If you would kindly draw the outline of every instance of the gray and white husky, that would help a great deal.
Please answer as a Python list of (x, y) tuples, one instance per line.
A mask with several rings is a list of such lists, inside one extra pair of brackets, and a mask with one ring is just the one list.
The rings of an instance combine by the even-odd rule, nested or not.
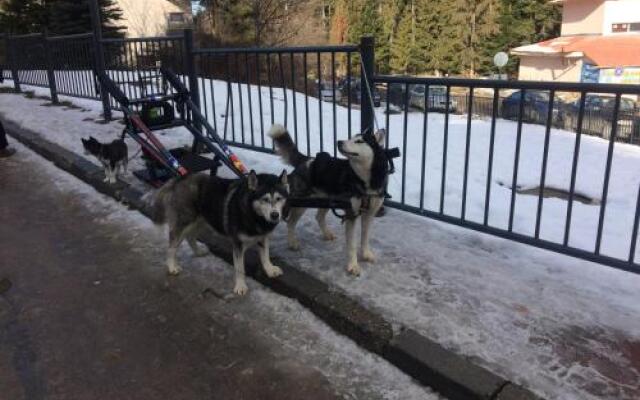
[(271, 263), (269, 252), (269, 237), (282, 218), (284, 208), (289, 191), (286, 170), (280, 175), (259, 174), (252, 170), (246, 179), (228, 179), (200, 174), (195, 174), (182, 179), (173, 179), (163, 186), (154, 197), (153, 206), (153, 219), (158, 224), (166, 223), (169, 227), (168, 273), (176, 276), (181, 270), (176, 259), (176, 250), (185, 238), (197, 257), (207, 255), (207, 250), (198, 248), (196, 238), (199, 232), (209, 227), (230, 239), (233, 247), (233, 260), (235, 271), (235, 279), (234, 294), (245, 295), (248, 290), (245, 280), (244, 253), (250, 247), (258, 244), (260, 259), (264, 270), (269, 277), (276, 277), (282, 274), (282, 270)]
[[(380, 131), (375, 134), (358, 135), (347, 141), (338, 141), (338, 151), (347, 158), (340, 159), (323, 152), (317, 154), (315, 158), (309, 157), (300, 153), (287, 130), (283, 126), (275, 124), (270, 130), (269, 134), (274, 141), (276, 150), (286, 163), (294, 167), (294, 171), (289, 176), (292, 197), (338, 197), (350, 199), (352, 208), (348, 213), (345, 221), (348, 256), (347, 272), (357, 276), (362, 272), (358, 262), (357, 247), (355, 240), (355, 226), (358, 218), (361, 218), (361, 260), (368, 262), (375, 262), (375, 256), (369, 245), (369, 238), (372, 221), (383, 203), (389, 174), (389, 160), (382, 145), (385, 139), (385, 131)], [(291, 249), (298, 250), (300, 246), (295, 233), (296, 225), (306, 209), (302, 208), (292, 208), (288, 218), (288, 242)], [(335, 236), (328, 228), (326, 222), (327, 209), (318, 209), (316, 218), (325, 240), (334, 240)]]

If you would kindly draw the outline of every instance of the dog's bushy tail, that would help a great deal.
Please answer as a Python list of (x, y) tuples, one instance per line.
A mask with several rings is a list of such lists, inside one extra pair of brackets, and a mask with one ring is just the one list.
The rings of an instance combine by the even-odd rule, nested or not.
[(171, 194), (177, 182), (177, 179), (172, 179), (164, 185), (151, 197), (151, 218), (154, 223), (160, 225), (165, 223), (166, 219), (167, 199)]
[(268, 133), (273, 140), (275, 145), (276, 153), (281, 156), (284, 161), (289, 165), (296, 167), (308, 160), (308, 157), (300, 153), (286, 128), (279, 124), (274, 124), (270, 129)]

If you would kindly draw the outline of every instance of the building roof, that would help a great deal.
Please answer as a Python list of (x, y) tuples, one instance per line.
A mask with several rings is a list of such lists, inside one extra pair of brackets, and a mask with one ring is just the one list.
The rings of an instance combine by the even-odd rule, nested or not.
[(630, 67), (640, 67), (640, 34), (627, 35), (589, 36), (565, 36), (529, 45), (517, 47), (510, 52), (515, 55), (526, 56), (561, 56), (567, 58), (587, 58), (597, 66), (601, 68)]

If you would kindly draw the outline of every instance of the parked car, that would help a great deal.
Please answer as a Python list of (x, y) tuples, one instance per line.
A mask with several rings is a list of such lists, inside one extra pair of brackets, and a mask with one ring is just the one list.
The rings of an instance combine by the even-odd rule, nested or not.
[(335, 88), (332, 83), (324, 82), (320, 82), (320, 95), (322, 101), (331, 102), (335, 101), (340, 102), (342, 98), (341, 90), (336, 84)]
[[(353, 103), (360, 103), (362, 98), (361, 81), (359, 77), (351, 77), (351, 79), (345, 78), (340, 82), (340, 87), (343, 97), (345, 101), (350, 98)], [(381, 96), (376, 87), (371, 87), (374, 107), (380, 107), (381, 103)], [(365, 90), (364, 95), (368, 96)], [(366, 96), (365, 99), (367, 101)]]
[[(447, 107), (447, 88), (444, 86), (429, 86), (429, 91), (427, 97), (427, 107), (425, 107), (425, 97), (426, 85), (410, 85), (409, 102), (411, 106), (424, 110), (427, 109), (430, 111), (446, 111)], [(458, 107), (458, 103), (450, 93), (449, 100), (449, 112), (455, 113)]]
[[(524, 100), (522, 121), (534, 123), (546, 124), (549, 110), (549, 92), (533, 90), (525, 91)], [(516, 120), (519, 118), (521, 95), (521, 91), (515, 91), (502, 100), (502, 117), (506, 119)], [(554, 99), (553, 110), (553, 124), (556, 125), (560, 119), (560, 110), (562, 106), (562, 101), (557, 95)]]
[[(603, 94), (588, 94), (585, 98), (585, 103), (583, 120), (582, 125), (582, 132), (586, 134), (598, 136), (606, 138), (610, 136), (614, 118), (615, 96)], [(617, 136), (620, 138), (630, 138), (631, 135), (637, 136), (640, 132), (640, 117), (638, 108), (635, 102), (628, 98), (622, 97), (618, 114), (616, 120), (617, 126)], [(563, 127), (568, 130), (576, 131), (579, 117), (580, 98), (562, 108), (561, 118), (563, 123)]]

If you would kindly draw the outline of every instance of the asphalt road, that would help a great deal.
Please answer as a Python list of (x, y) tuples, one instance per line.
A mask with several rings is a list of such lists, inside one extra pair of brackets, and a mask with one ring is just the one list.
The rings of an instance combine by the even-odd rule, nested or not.
[(437, 397), (419, 386), (391, 366), (334, 333), (295, 302), (276, 295), (250, 281), (250, 294), (245, 298), (229, 297), (232, 285), (232, 267), (212, 256), (195, 260), (186, 247), (179, 253), (185, 272), (176, 278), (166, 276), (164, 264), (165, 235), (141, 216), (97, 194), (19, 145), (18, 155), (0, 162), (0, 400), (43, 399), (280, 399), (429, 399)]

